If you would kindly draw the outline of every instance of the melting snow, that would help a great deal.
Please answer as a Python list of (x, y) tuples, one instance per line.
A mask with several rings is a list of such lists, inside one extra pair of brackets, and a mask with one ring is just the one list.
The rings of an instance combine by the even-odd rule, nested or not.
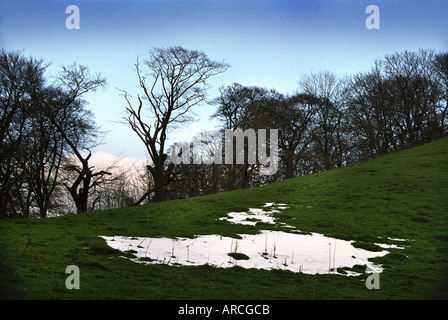
[[(353, 241), (349, 241), (332, 238), (316, 233), (304, 235), (280, 231), (264, 230), (256, 235), (240, 234), (241, 239), (237, 239), (218, 235), (203, 235), (192, 238), (165, 238), (107, 237), (103, 236), (109, 246), (115, 249), (131, 252), (135, 257), (132, 261), (151, 264), (185, 265), (194, 266), (208, 264), (216, 267), (225, 268), (236, 266), (269, 270), (278, 269), (310, 274), (327, 273), (350, 275), (360, 275), (351, 271), (339, 273), (337, 268), (351, 268), (356, 265), (365, 265), (368, 272), (382, 272), (381, 266), (375, 264), (368, 259), (384, 256), (390, 252), (385, 250), (377, 252), (356, 248), (352, 245)], [(287, 208), (285, 204), (266, 203), (264, 207), (270, 209), (251, 209), (247, 212), (232, 212), (220, 219), (239, 224), (254, 225), (258, 222), (275, 224), (275, 218), (273, 214)], [(375, 244), (384, 248), (401, 248), (394, 245)], [(245, 259), (238, 259), (238, 255), (229, 256), (229, 253), (239, 253)]]

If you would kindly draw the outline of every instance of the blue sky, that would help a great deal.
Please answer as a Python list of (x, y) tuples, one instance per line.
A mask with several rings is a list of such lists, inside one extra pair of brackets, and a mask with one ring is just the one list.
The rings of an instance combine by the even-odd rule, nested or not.
[[(397, 51), (427, 48), (440, 52), (448, 50), (448, 0), (405, 0), (308, 0), (304, 1), (272, 0), (91, 0), (78, 1), (50, 0), (36, 1), (0, 0), (0, 45), (7, 50), (23, 50), (25, 55), (40, 58), (52, 64), (48, 71), (54, 75), (60, 70), (60, 66), (75, 63), (87, 65), (92, 72), (99, 72), (109, 81), (106, 88), (86, 97), (99, 125), (109, 132), (99, 149), (112, 154), (136, 158), (145, 158), (144, 147), (129, 127), (119, 123), (126, 103), (115, 88), (124, 89), (135, 96), (139, 92), (134, 66), (137, 56), (145, 60), (149, 48), (176, 45), (203, 51), (212, 59), (225, 61), (231, 65), (228, 71), (210, 80), (209, 98), (216, 97), (218, 88), (235, 82), (275, 89), (283, 93), (292, 93), (297, 89), (300, 76), (327, 70), (341, 76), (369, 70), (375, 60)], [(380, 8), (380, 30), (369, 30), (365, 27), (366, 7), (373, 4)], [(80, 30), (68, 30), (65, 25), (67, 5), (77, 5), (80, 10)], [(219, 124), (208, 117), (215, 111), (212, 106), (205, 105), (196, 108), (203, 129), (209, 129)]]

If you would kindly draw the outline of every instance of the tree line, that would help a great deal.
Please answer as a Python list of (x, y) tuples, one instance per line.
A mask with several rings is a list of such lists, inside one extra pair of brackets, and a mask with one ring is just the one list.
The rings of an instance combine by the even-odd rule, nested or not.
[(48, 67), (43, 61), (25, 57), (17, 52), (7, 52), (2, 50), (0, 56), (0, 110), (1, 114), (0, 129), (0, 218), (27, 217), (35, 216), (46, 217), (49, 211), (57, 211), (63, 206), (61, 192), (65, 191), (69, 194), (78, 212), (87, 211), (89, 191), (109, 173), (105, 171), (98, 171), (88, 163), (91, 156), (90, 149), (96, 145), (100, 132), (94, 121), (92, 112), (86, 109), (86, 101), (82, 98), (84, 94), (104, 86), (106, 82), (100, 75), (91, 75), (87, 67), (78, 65), (64, 66), (56, 77), (49, 82), (45, 77), (45, 71)]
[[(296, 93), (286, 94), (275, 90), (235, 83), (220, 88), (218, 96), (208, 101), (207, 80), (227, 70), (230, 66), (223, 61), (212, 61), (204, 52), (176, 47), (150, 49), (148, 60), (136, 61), (136, 80), (141, 91), (134, 96), (120, 88), (125, 114), (122, 120), (137, 135), (148, 155), (148, 163), (138, 176), (125, 171), (118, 173), (112, 167), (96, 168), (90, 164), (93, 149), (99, 145), (104, 134), (96, 123), (84, 97), (87, 92), (94, 92), (107, 84), (101, 74), (91, 74), (86, 66), (79, 65), (63, 66), (56, 77), (47, 80), (45, 73), (48, 66), (41, 60), (25, 57), (21, 53), (0, 51), (0, 218), (29, 217), (46, 217), (49, 213), (84, 212), (201, 195), (257, 186), (273, 182), (341, 167), (433, 141), (447, 135), (448, 67), (448, 53), (437, 53), (432, 50), (405, 51), (387, 55), (374, 63), (370, 71), (341, 78), (327, 71), (301, 76)], [(257, 169), (260, 165), (247, 162), (247, 149), (244, 163), (231, 165), (207, 162), (191, 164), (174, 164), (170, 159), (171, 145), (167, 145), (171, 130), (192, 120), (192, 107), (206, 102), (217, 109), (213, 116), (221, 121), (221, 130), (278, 129), (279, 170), (272, 176), (260, 176)], [(205, 133), (197, 142), (205, 149), (215, 150), (212, 141)]]
[[(436, 53), (432, 50), (420, 50), (415, 52), (405, 51), (387, 55), (382, 59), (375, 61), (370, 71), (358, 73), (352, 76), (339, 77), (328, 71), (305, 75), (300, 78), (296, 92), (292, 94), (284, 94), (276, 90), (253, 86), (246, 86), (236, 83), (219, 89), (219, 95), (210, 103), (216, 107), (216, 113), (212, 116), (220, 119), (223, 129), (279, 129), (279, 169), (274, 176), (260, 176), (257, 169), (260, 165), (249, 164), (246, 150), (245, 163), (230, 165), (220, 164), (182, 165), (177, 183), (164, 187), (165, 193), (173, 198), (188, 197), (262, 185), (267, 183), (338, 168), (436, 140), (447, 135), (448, 67), (448, 53)], [(211, 149), (212, 140), (200, 139), (199, 143)]]

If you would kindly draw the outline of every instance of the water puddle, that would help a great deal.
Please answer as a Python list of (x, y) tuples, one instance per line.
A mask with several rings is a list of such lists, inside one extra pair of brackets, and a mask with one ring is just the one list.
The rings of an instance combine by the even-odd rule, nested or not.
[[(263, 230), (257, 234), (241, 234), (239, 239), (217, 235), (203, 235), (192, 238), (149, 238), (127, 237), (102, 237), (110, 247), (125, 252), (130, 252), (134, 256), (131, 260), (138, 263), (157, 264), (164, 264), (176, 266), (195, 266), (207, 264), (215, 267), (226, 268), (237, 266), (244, 268), (252, 268), (268, 270), (278, 269), (309, 274), (338, 274), (350, 276), (355, 276), (360, 274), (349, 269), (357, 265), (365, 265), (367, 272), (382, 273), (382, 267), (373, 263), (370, 259), (386, 255), (390, 251), (384, 250), (375, 252), (353, 247), (353, 242), (329, 237), (317, 233), (307, 234), (299, 234), (288, 232), (268, 230)], [(276, 224), (274, 214), (288, 207), (284, 204), (267, 203), (262, 209), (251, 209), (247, 212), (233, 212), (222, 218), (232, 223), (254, 225), (259, 222), (271, 224)], [(383, 248), (403, 248), (395, 245), (376, 244)], [(283, 226), (294, 228), (284, 224)]]

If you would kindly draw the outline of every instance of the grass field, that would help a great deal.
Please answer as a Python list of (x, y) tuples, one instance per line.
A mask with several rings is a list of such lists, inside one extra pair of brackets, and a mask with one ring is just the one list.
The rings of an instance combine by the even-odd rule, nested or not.
[[(128, 208), (43, 219), (0, 220), (0, 280), (3, 297), (22, 299), (448, 299), (448, 137), (429, 144), (347, 167), (326, 172), (287, 180), (262, 187)], [(405, 249), (389, 249), (390, 253), (374, 260), (385, 269), (380, 275), (380, 289), (367, 290), (365, 283), (368, 274), (352, 277), (330, 274), (311, 275), (279, 270), (244, 269), (240, 267), (221, 269), (206, 265), (177, 267), (162, 264), (150, 265), (135, 263), (123, 258), (123, 253), (109, 247), (100, 236), (166, 237), (192, 237), (196, 235), (219, 234), (225, 236), (256, 233), (260, 230), (281, 228), (275, 225), (259, 224), (253, 226), (233, 224), (219, 218), (230, 212), (262, 207), (267, 202), (285, 203), (288, 207), (276, 218), (304, 232), (315, 232), (336, 238), (355, 241), (355, 246), (371, 250), (378, 250), (374, 242), (395, 243), (386, 238), (408, 239), (403, 243)], [(68, 276), (65, 272), (67, 265), (77, 265), (80, 271), (80, 290), (67, 290), (65, 283)]]

